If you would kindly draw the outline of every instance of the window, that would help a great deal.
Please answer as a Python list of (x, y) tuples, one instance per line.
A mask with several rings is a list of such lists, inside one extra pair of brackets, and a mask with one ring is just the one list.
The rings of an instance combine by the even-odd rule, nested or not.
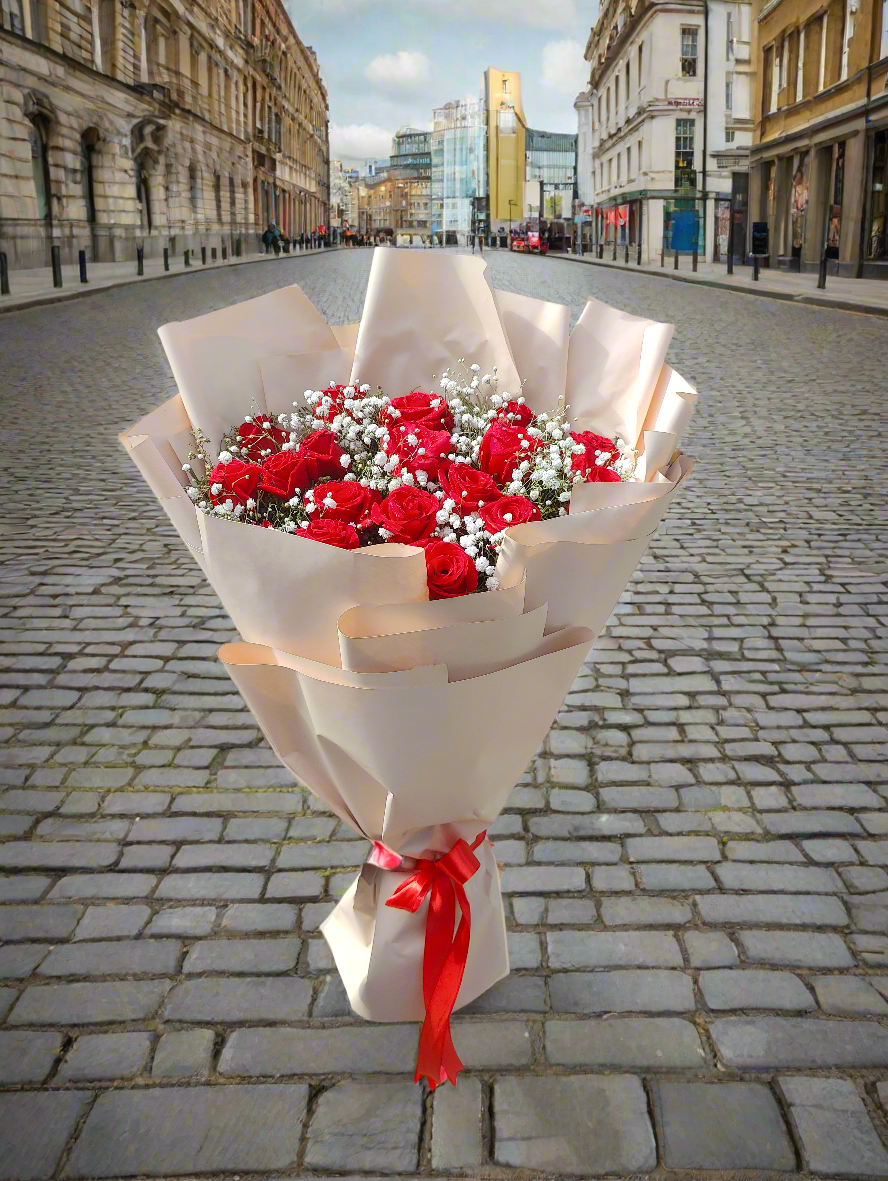
[(199, 177), (196, 165), (192, 164), (189, 167), (189, 178), (190, 196), (192, 212), (196, 218), (199, 208)]
[(824, 12), (821, 23), (820, 59), (818, 73), (818, 91), (823, 90), (825, 85), (826, 71), (826, 54), (827, 32), (827, 25), (828, 13)]
[[(865, 242), (866, 257), (870, 260), (884, 260), (888, 255), (888, 240), (886, 236), (886, 215), (888, 215), (888, 130), (879, 130), (872, 135), (872, 184), (870, 194), (870, 222)], [(883, 23), (883, 37), (886, 28)]]
[(681, 76), (692, 77), (697, 77), (698, 39), (698, 27), (681, 27)]
[(514, 109), (506, 107), (499, 110), (499, 130), (501, 135), (512, 135), (516, 133), (516, 117)]
[(771, 72), (771, 77), (770, 100), (768, 110), (772, 112), (776, 111), (778, 106), (778, 95), (780, 87), (781, 62), (780, 51), (780, 47), (775, 46), (773, 50), (773, 64)]
[(222, 208), (221, 183), (221, 177), (217, 172), (214, 176), (214, 193), (216, 212), (216, 220), (221, 225), (223, 217)]
[(725, 143), (733, 143), (735, 140), (735, 132), (732, 128), (725, 131)]
[(625, 76), (625, 100), (627, 107), (629, 103), (630, 89), (630, 75), (631, 63), (627, 60)]
[(642, 148), (643, 142), (640, 138), (637, 142), (637, 169), (640, 174), (642, 170)]
[(728, 13), (726, 17), (726, 48), (725, 52), (726, 60), (729, 61), (733, 58), (733, 44), (734, 40), (733, 23), (732, 13)]
[(0, 28), (8, 29), (22, 36), (25, 32), (24, 23), (24, 14), (20, 0), (3, 0), (0, 4)]
[(617, 181), (619, 184), (622, 179), (622, 155), (618, 151), (617, 156)]
[(93, 166), (94, 144), (94, 134), (87, 132), (81, 138), (81, 174), (82, 192), (86, 213), (86, 221), (93, 224), (96, 220), (96, 214), (94, 194), (94, 170)]
[(505, 95), (509, 94), (510, 90), (510, 80), (507, 78), (502, 78), (502, 93)]
[(632, 158), (631, 147), (627, 147), (626, 152), (626, 170), (627, 180), (631, 179), (633, 175), (632, 168)]
[(229, 174), (229, 216), (232, 229), (236, 227), (237, 218), (236, 203), (236, 193), (235, 182), (233, 174)]
[(888, 57), (888, 0), (882, 0), (881, 11), (881, 37), (879, 54), (880, 58)]
[(733, 77), (730, 73), (726, 75), (725, 90), (725, 109), (730, 112), (733, 108)]
[[(639, 93), (641, 92), (642, 86), (643, 47), (643, 43), (640, 43), (638, 47), (637, 72), (637, 84)], [(884, 1), (888, 4), (888, 0)]]
[(150, 233), (152, 229), (152, 218), (149, 183), (148, 175), (143, 169), (141, 161), (135, 161), (135, 178), (136, 194), (140, 207), (140, 222), (143, 229)]
[(804, 70), (805, 48), (805, 28), (804, 26), (799, 30), (796, 70), (795, 93), (794, 97), (796, 102), (802, 101), (804, 94)]
[(850, 44), (854, 31), (854, 13), (856, 2), (852, 8), (853, 0), (845, 0), (845, 22), (843, 35), (840, 80), (848, 78)]
[(620, 80), (619, 75), (616, 75), (614, 82), (614, 109), (616, 118), (619, 119), (620, 95)]
[(676, 190), (696, 187), (696, 171), (694, 167), (695, 132), (695, 119), (681, 118), (675, 120), (674, 186)]
[(50, 178), (45, 128), (42, 119), (34, 119), (29, 130), (29, 138), (34, 186), (38, 218), (50, 223), (52, 219)]

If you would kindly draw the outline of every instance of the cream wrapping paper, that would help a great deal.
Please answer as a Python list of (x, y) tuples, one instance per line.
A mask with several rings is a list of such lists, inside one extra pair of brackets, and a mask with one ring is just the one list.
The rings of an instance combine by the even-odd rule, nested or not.
[[(567, 307), (491, 289), (483, 262), (469, 257), (376, 251), (361, 323), (330, 328), (296, 286), (159, 330), (180, 392), (120, 437), (245, 640), (222, 647), (219, 655), (280, 760), (348, 826), (407, 859), (399, 871), (368, 863), (323, 927), (355, 1011), (372, 1020), (393, 1021), (422, 1018), (422, 962), (427, 900), (415, 914), (384, 905), (418, 858), (443, 856), (459, 838), (471, 843), (495, 819), (546, 734), (571, 684), (694, 462), (675, 455), (697, 394), (664, 360), (672, 329), (589, 302), (571, 334)], [(572, 427), (624, 438), (639, 449), (638, 482), (577, 485), (568, 516), (509, 528), (496, 566), (502, 589), (452, 600), (428, 601), (423, 553), (412, 547), (387, 544), (350, 551), (200, 513), (187, 496), (183, 471), (192, 426), (202, 431), (215, 451), (222, 436), (250, 412), (282, 413), (330, 381), (361, 380), (395, 398), (416, 388), (434, 389), (431, 377), (462, 358), (499, 373), (500, 392), (523, 393), (534, 411), (553, 410), (565, 398)], [(499, 878), (489, 844), (476, 850), (481, 867), (465, 886), (472, 909), (472, 938), (457, 1006), (468, 1003), (509, 971)]]

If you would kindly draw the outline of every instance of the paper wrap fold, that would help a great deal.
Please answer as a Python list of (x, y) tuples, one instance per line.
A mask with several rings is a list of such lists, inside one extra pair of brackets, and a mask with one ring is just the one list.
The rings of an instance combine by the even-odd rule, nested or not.
[[(569, 688), (694, 462), (676, 452), (697, 394), (664, 360), (672, 329), (590, 301), (570, 334), (568, 308), (490, 288), (482, 262), (468, 257), (376, 251), (361, 323), (331, 329), (296, 286), (159, 330), (180, 392), (120, 437), (244, 639), (220, 648), (220, 657), (279, 759), (352, 829), (405, 859), (399, 869), (368, 863), (322, 927), (356, 1013), (376, 1021), (423, 1019), (423, 966), (429, 899), (415, 913), (385, 905), (415, 869), (475, 841), (478, 870), (463, 885), (471, 914), (471, 937), (455, 1007), (468, 1003), (509, 972), (497, 864), (483, 835), (543, 741)], [(461, 357), (498, 370), (501, 392), (523, 393), (534, 411), (551, 410), (565, 397), (574, 428), (621, 436), (639, 449), (641, 482), (577, 485), (568, 516), (509, 528), (496, 566), (501, 590), (429, 603), (422, 550), (391, 543), (350, 551), (200, 513), (188, 499), (182, 469), (194, 426), (217, 448), (223, 434), (250, 412), (283, 413), (308, 390), (346, 379), (377, 384), (392, 398), (422, 387)]]

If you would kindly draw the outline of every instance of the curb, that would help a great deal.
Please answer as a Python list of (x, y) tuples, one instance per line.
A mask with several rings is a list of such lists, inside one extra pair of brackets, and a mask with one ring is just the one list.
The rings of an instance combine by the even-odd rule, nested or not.
[[(269, 260), (271, 256), (260, 254), (240, 259), (230, 259), (225, 263), (217, 262), (215, 266), (207, 267), (203, 265), (145, 276), (122, 277), (100, 286), (82, 286), (75, 288), (37, 294), (33, 298), (23, 297), (20, 302), (15, 302), (15, 296), (3, 297), (0, 301), (0, 315), (24, 311), (32, 308), (70, 301), (107, 292), (123, 286), (207, 273), (218, 270), (229, 270), (237, 266), (250, 265)], [(308, 258), (338, 251), (342, 247), (335, 246), (311, 251), (297, 252), (292, 258)], [(7, 304), (6, 299), (14, 300)], [(278, 257), (286, 257), (283, 253)]]
[(829, 296), (819, 297), (807, 294), (795, 294), (771, 290), (742, 287), (719, 280), (705, 277), (696, 278), (669, 270), (659, 270), (617, 265), (599, 260), (559, 253), (550, 253), (547, 257), (563, 261), (602, 267), (606, 270), (614, 270), (618, 272), (676, 281), (697, 286), (719, 289), (736, 294), (779, 300), (816, 308), (836, 310), (884, 318), (888, 318), (888, 307), (853, 302)]

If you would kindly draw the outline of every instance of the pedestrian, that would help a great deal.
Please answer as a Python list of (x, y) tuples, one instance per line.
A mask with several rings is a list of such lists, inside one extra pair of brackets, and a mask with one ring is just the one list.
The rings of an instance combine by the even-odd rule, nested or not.
[(270, 222), (263, 234), (261, 240), (265, 248), (265, 253), (267, 254), (271, 252), (274, 236), (273, 223)]

